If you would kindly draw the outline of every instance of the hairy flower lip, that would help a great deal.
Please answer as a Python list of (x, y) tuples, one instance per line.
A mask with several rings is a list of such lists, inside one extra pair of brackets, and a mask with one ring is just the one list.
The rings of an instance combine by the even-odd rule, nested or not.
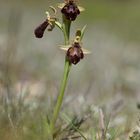
[(67, 51), (67, 52), (66, 56), (69, 62), (75, 65), (79, 62), (80, 62), (80, 60), (84, 58), (84, 54), (79, 43), (74, 43)]
[(42, 23), (35, 29), (34, 33), (37, 38), (42, 38), (46, 29), (49, 24), (48, 20), (47, 19)]
[(75, 3), (75, 2), (71, 0), (67, 2), (61, 10), (62, 14), (64, 14), (67, 19), (71, 21), (74, 21), (80, 13), (80, 11), (78, 7)]

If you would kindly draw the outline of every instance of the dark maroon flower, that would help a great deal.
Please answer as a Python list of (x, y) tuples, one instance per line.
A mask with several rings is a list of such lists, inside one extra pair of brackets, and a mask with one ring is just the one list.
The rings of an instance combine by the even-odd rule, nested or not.
[(61, 10), (61, 11), (65, 16), (68, 20), (73, 21), (76, 19), (77, 15), (81, 14), (80, 13), (80, 9), (79, 11), (78, 7), (73, 0), (69, 0)]
[(69, 62), (75, 64), (75, 65), (81, 60), (79, 59), (83, 59), (84, 58), (84, 54), (79, 43), (74, 43), (72, 47), (71, 47), (67, 50), (67, 54), (66, 55)]
[(46, 20), (35, 29), (34, 33), (37, 38), (42, 38), (45, 30), (46, 30), (47, 26), (49, 25), (48, 20)]

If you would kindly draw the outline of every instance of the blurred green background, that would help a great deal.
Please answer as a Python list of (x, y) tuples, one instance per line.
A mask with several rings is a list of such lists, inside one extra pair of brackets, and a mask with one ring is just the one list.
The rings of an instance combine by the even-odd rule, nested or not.
[[(111, 105), (122, 101), (124, 109), (135, 115), (137, 111), (136, 105), (140, 103), (140, 0), (79, 0), (79, 4), (87, 9), (77, 18), (77, 20), (73, 23), (71, 35), (71, 40), (73, 40), (76, 29), (82, 28), (86, 23), (87, 27), (86, 32), (82, 42), (83, 47), (91, 51), (91, 55), (86, 55), (84, 59), (77, 65), (72, 67), (72, 71), (71, 71), (65, 98), (64, 104), (68, 105), (71, 110), (77, 113), (80, 109), (84, 111), (84, 106), (89, 105), (106, 106), (111, 113)], [(5, 102), (2, 97), (7, 96), (10, 98), (14, 97), (18, 97), (28, 92), (24, 101), (28, 104), (31, 104), (31, 106), (36, 107), (37, 102), (39, 101), (43, 104), (47, 103), (43, 97), (47, 95), (47, 100), (51, 98), (55, 98), (58, 93), (60, 84), (62, 77), (65, 53), (59, 50), (59, 45), (63, 44), (63, 38), (62, 34), (58, 29), (54, 29), (53, 32), (45, 32), (43, 39), (36, 39), (34, 35), (34, 29), (46, 18), (45, 13), (50, 4), (56, 6), (57, 1), (59, 3), (62, 1), (50, 0), (0, 0), (0, 89), (1, 103)], [(61, 18), (60, 14), (57, 15)]]
[[(93, 53), (90, 55), (85, 57), (84, 61), (73, 67), (73, 71), (71, 73), (70, 84), (75, 92), (81, 91), (92, 84), (92, 88), (90, 91), (93, 96), (101, 94), (101, 93), (106, 94), (120, 92), (124, 93), (130, 91), (130, 95), (134, 97), (135, 94), (139, 93), (140, 81), (139, 82), (140, 74), (139, 70), (140, 66), (139, 60), (140, 54), (139, 55), (140, 46), (139, 48), (140, 40), (140, 0), (97, 0), (91, 1), (87, 0), (78, 2), (86, 9), (73, 24), (71, 38), (71, 40), (74, 39), (74, 33), (77, 28), (82, 28), (86, 23), (87, 28), (83, 43), (83, 47), (88, 49)], [(37, 1), (15, 0), (11, 1), (5, 0), (1, 0), (0, 9), (1, 9), (0, 16), (0, 53), (1, 69), (0, 78), (3, 79), (3, 74), (5, 67), (5, 63), (9, 63), (10, 67), (8, 70), (13, 72), (9, 75), (17, 81), (29, 79), (33, 79), (37, 81), (42, 80), (49, 80), (58, 86), (62, 75), (64, 59), (64, 53), (57, 49), (59, 45), (63, 44), (63, 37), (59, 30), (56, 29), (52, 32), (46, 32), (43, 39), (36, 39), (33, 34), (34, 30), (45, 18), (45, 11), (48, 9), (49, 5), (56, 5), (56, 1), (46, 0)]]

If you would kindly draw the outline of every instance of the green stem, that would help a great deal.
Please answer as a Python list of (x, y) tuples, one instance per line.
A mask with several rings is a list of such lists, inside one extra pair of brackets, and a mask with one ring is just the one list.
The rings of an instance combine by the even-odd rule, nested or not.
[(51, 126), (51, 130), (53, 131), (55, 124), (59, 114), (60, 110), (63, 100), (65, 90), (68, 78), (69, 70), (70, 72), (70, 65), (68, 61), (65, 61), (64, 73), (63, 78), (61, 85), (60, 92), (59, 97), (58, 95), (56, 106), (55, 106), (52, 120)]
[[(67, 58), (65, 58), (65, 63), (63, 77), (62, 84), (61, 82), (60, 92), (57, 98), (56, 106), (55, 106), (52, 118), (51, 124), (50, 127), (53, 134), (54, 131), (55, 124), (56, 122), (58, 117), (62, 104), (63, 100), (66, 87), (68, 79), (68, 77), (70, 70), (71, 65), (69, 61), (68, 62)], [(65, 41), (65, 45), (68, 45), (69, 44), (70, 28), (71, 22), (66, 19), (65, 18), (63, 15), (63, 28)]]
[(71, 21), (67, 20), (63, 15), (63, 25), (64, 35), (65, 41), (65, 45), (68, 45), (69, 43), (70, 33)]

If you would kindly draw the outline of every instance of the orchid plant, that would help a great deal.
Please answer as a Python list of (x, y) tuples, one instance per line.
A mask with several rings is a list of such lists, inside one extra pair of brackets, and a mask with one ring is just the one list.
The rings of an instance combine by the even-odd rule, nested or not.
[(71, 23), (76, 20), (76, 19), (84, 9), (84, 8), (81, 7), (77, 5), (77, 2), (73, 0), (65, 0), (64, 3), (58, 4), (58, 9), (59, 7), (62, 14), (62, 23), (59, 22), (58, 18), (56, 18), (57, 10), (52, 6), (50, 6), (50, 10), (51, 9), (53, 13), (52, 17), (48, 11), (46, 13), (47, 17), (44, 22), (39, 25), (35, 30), (34, 33), (37, 38), (42, 38), (46, 29), (48, 29), (48, 31), (52, 31), (55, 27), (58, 27), (62, 32), (64, 36), (64, 45), (61, 45), (60, 48), (61, 49), (65, 51), (66, 51), (65, 62), (63, 77), (60, 89), (60, 92), (57, 98), (56, 104), (53, 111), (52, 118), (49, 124), (48, 124), (50, 129), (48, 133), (51, 134), (50, 139), (54, 139), (53, 136), (55, 130), (55, 126), (62, 104), (66, 86), (70, 69), (73, 64), (75, 65), (80, 62), (80, 60), (84, 58), (84, 54), (89, 54), (90, 52), (82, 47), (81, 43), (85, 30), (86, 26), (84, 26), (82, 30), (76, 30), (75, 37), (71, 44), (70, 35), (70, 31)]

